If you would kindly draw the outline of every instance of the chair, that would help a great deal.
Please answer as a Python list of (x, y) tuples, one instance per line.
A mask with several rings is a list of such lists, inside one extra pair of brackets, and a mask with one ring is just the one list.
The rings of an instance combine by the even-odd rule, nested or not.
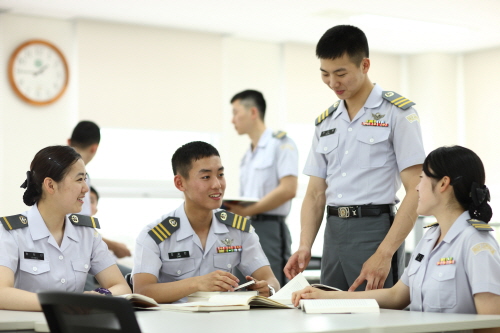
[(115, 333), (119, 332), (130, 333), (141, 333), (133, 308), (129, 301), (122, 298), (96, 295), (61, 292), (40, 292), (38, 296), (51, 333)]
[(125, 276), (125, 279), (127, 283), (132, 291), (133, 293), (133, 288), (132, 275), (131, 273), (127, 273)]

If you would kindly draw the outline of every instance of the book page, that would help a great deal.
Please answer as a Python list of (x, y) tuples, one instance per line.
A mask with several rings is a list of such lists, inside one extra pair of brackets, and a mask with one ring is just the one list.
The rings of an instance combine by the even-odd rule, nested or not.
[(253, 297), (257, 297), (255, 296), (243, 295), (239, 295), (236, 293), (232, 293), (229, 295), (216, 295), (209, 298), (208, 302), (212, 304), (238, 305), (247, 305)]
[(306, 287), (310, 285), (306, 278), (304, 277), (302, 273), (299, 273), (290, 281), (284, 286), (275, 294), (269, 298), (285, 304), (292, 304), (291, 300), (293, 292), (301, 290)]
[(316, 299), (312, 300), (301, 300), (300, 305), (305, 312), (312, 313), (345, 313), (368, 312), (379, 312), (379, 306), (375, 299)]
[(143, 308), (153, 307), (157, 307), (160, 305), (152, 298), (148, 297), (141, 294), (126, 294), (122, 295), (118, 295), (114, 297), (117, 297), (124, 298), (130, 301), (134, 307)]

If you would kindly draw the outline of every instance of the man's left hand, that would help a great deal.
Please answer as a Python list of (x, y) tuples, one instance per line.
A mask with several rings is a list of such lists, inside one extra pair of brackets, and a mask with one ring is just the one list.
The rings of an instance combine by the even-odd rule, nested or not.
[(250, 276), (246, 276), (247, 281), (255, 280), (256, 283), (247, 287), (247, 290), (256, 290), (258, 291), (260, 296), (270, 297), (270, 291), (268, 282), (263, 280), (259, 281), (255, 279)]
[(358, 277), (351, 286), (348, 291), (355, 291), (359, 285), (360, 285), (365, 281), (367, 281), (366, 290), (378, 289), (382, 289), (385, 281), (389, 273), (391, 266), (391, 257), (385, 258), (380, 254), (376, 252), (363, 264), (362, 269)]

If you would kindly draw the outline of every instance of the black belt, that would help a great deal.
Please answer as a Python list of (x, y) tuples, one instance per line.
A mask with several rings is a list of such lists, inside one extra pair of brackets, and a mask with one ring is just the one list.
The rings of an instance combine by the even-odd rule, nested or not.
[(285, 216), (277, 215), (258, 214), (251, 217), (251, 220), (254, 221), (269, 221), (269, 220), (281, 222), (285, 222)]
[(341, 218), (347, 218), (354, 217), (358, 218), (361, 217), (374, 216), (378, 216), (384, 213), (389, 213), (392, 217), (393, 213), (393, 205), (362, 205), (360, 206), (327, 206), (327, 214), (330, 216), (337, 216)]

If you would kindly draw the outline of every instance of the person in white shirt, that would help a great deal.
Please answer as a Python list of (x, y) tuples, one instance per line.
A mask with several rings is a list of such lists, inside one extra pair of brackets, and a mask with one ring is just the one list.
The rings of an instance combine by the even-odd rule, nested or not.
[(293, 301), (296, 306), (301, 299), (332, 298), (375, 298), (382, 308), (402, 309), (409, 305), (411, 311), (486, 314), (500, 314), (500, 246), (490, 232), (492, 229), (488, 224), (493, 214), (488, 202), (490, 198), (489, 190), (485, 185), (485, 171), (480, 159), (472, 150), (459, 146), (439, 148), (431, 152), (424, 161), (420, 182), (416, 189), (419, 197), (417, 212), (421, 215), (433, 215), (437, 219), (417, 245), (401, 278), (393, 288), (355, 292), (324, 292), (314, 288), (308, 287), (293, 294)]
[(82, 292), (88, 273), (94, 274), (102, 287), (96, 292), (117, 295), (130, 293), (131, 291), (115, 263), (100, 235), (95, 229), (99, 227), (98, 219), (72, 213), (81, 210), (83, 199), (89, 189), (85, 181), (86, 172), (84, 163), (81, 157), (73, 148), (66, 146), (52, 146), (43, 149), (36, 154), (27, 173), (27, 178), (22, 187), (26, 189), (23, 198), (24, 203), (31, 207), (28, 211), (18, 215), (2, 217), (0, 231), (0, 309), (11, 310), (40, 311), (41, 307), (36, 294), (41, 291), (52, 290), (75, 292)]

